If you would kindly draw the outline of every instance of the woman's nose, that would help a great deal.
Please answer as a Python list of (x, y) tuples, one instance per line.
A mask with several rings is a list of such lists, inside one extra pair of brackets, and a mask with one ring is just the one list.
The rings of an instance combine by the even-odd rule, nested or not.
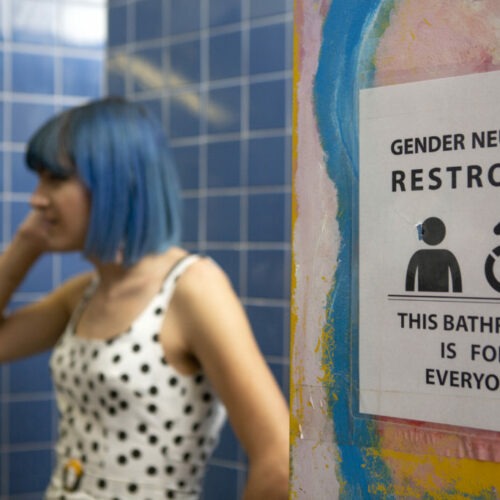
[(43, 193), (43, 191), (41, 188), (40, 184), (39, 184), (34, 192), (32, 193), (30, 201), (32, 208), (36, 208), (41, 209), (45, 208), (49, 205), (50, 201), (47, 195)]

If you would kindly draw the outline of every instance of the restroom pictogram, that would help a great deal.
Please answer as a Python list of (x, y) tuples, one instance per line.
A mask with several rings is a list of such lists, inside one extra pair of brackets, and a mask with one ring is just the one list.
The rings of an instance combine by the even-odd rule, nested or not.
[[(451, 283), (451, 292), (462, 292), (462, 282), (460, 268), (457, 259), (451, 251), (444, 249), (427, 248), (416, 251), (411, 258), (407, 268), (405, 291), (434, 292), (449, 292)], [(446, 228), (444, 222), (437, 217), (430, 217), (425, 220), (419, 228), (421, 239), (428, 245), (432, 247), (441, 244), (446, 235)]]

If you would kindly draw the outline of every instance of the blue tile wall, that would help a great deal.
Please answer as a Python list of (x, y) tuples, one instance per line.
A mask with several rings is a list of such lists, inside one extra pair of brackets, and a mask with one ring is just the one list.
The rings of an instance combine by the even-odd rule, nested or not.
[[(108, 90), (145, 104), (160, 117), (170, 137), (170, 144), (179, 169), (184, 199), (184, 246), (190, 251), (203, 253), (215, 259), (227, 273), (247, 312), (259, 345), (284, 393), (288, 395), (288, 362), (290, 226), (292, 43), (293, 0), (122, 0), (110, 0), (108, 24), (109, 40), (107, 82)], [(233, 500), (241, 497), (246, 475), (246, 458), (230, 427), (226, 426), (208, 471), (202, 500)]]
[[(0, 19), (0, 195), (0, 235), (2, 248), (8, 244), (18, 226), (28, 212), (30, 195), (36, 185), (36, 176), (24, 166), (25, 143), (37, 127), (57, 111), (103, 94), (106, 39), (106, 0), (1, 0)], [(53, 450), (56, 416), (52, 383), (48, 366), (49, 353), (44, 353), (0, 366), (0, 490), (0, 500), (33, 500), (42, 498), (53, 466)], [(78, 255), (46, 255), (38, 261), (14, 296), (8, 309), (12, 310), (37, 300), (64, 280), (89, 267)]]

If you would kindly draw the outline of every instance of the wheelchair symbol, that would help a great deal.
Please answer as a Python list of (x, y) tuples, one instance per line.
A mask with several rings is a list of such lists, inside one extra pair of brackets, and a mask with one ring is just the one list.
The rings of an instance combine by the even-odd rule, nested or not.
[[(487, 258), (485, 262), (485, 275), (488, 282), (491, 287), (498, 292), (500, 292), (500, 281), (495, 275), (493, 270), (496, 261), (500, 256), (500, 245), (491, 251)], [(494, 232), (496, 235), (500, 235), (500, 222), (494, 227)]]

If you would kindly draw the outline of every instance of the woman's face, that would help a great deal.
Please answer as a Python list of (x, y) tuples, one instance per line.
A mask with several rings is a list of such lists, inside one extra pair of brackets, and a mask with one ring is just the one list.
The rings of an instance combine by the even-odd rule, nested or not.
[(55, 251), (72, 251), (83, 250), (89, 223), (90, 211), (90, 195), (80, 179), (75, 176), (65, 179), (61, 179), (55, 176), (48, 171), (42, 170), (39, 174), (39, 183), (31, 198), (31, 204), (40, 216), (40, 221), (45, 231), (50, 250)]

